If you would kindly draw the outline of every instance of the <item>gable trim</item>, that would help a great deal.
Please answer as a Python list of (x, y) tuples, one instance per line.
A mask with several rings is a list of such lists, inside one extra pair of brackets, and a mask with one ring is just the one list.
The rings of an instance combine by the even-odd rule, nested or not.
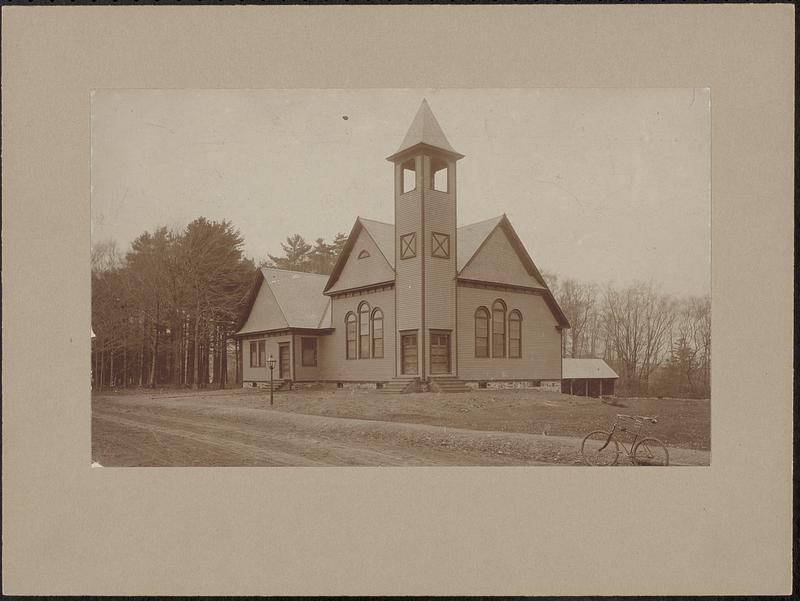
[(338, 298), (357, 295), (363, 293), (375, 292), (395, 288), (395, 280), (387, 280), (387, 281), (341, 290), (339, 290), (325, 293), (332, 298)]
[(281, 304), (266, 280), (267, 280), (262, 268), (258, 268), (255, 282), (247, 302), (236, 325), (236, 332), (234, 335), (239, 335), (240, 330), (243, 328), (249, 318), (256, 300), (265, 282), (284, 322), (288, 327), (289, 321)]
[[(570, 328), (570, 324), (564, 314), (524, 245), (511, 224), (506, 214), (504, 213), (498, 223), (489, 233), (457, 275), (457, 279), (462, 282), (479, 281), (461, 277), (461, 275), (480, 253), (497, 229), (502, 228), (512, 246), (528, 273), (542, 284), (543, 288), (539, 289), (535, 288), (517, 287), (521, 289), (540, 290), (561, 328)], [(491, 283), (496, 286), (506, 286), (510, 288), (514, 288), (513, 284)], [(480, 282), (484, 284), (490, 284), (487, 282)]]
[(492, 230), (488, 233), (480, 244), (469, 258), (462, 268), (459, 270), (457, 275), (459, 275), (465, 271), (484, 248), (488, 242), (492, 235), (500, 226), (500, 225), (505, 217), (504, 213), (503, 216), (499, 222), (495, 226)]
[(357, 239), (363, 230), (377, 249), (392, 272), (395, 273), (394, 267), (388, 260), (380, 246), (371, 234), (368, 228), (364, 226), (360, 217), (358, 217), (355, 222), (348, 236), (347, 241), (342, 250), (323, 290), (323, 294), (328, 294), (328, 292), (335, 284), (338, 280), (355, 246)]
[(571, 327), (566, 317), (549, 289), (543, 288), (538, 288), (470, 279), (457, 277), (457, 286), (502, 291), (518, 292), (543, 297), (550, 310), (557, 322), (556, 328), (560, 330), (567, 329)]
[(369, 229), (362, 224), (362, 228), (370, 239), (386, 262), (388, 266), (392, 269), (392, 272), (395, 272), (394, 266), (392, 264), (385, 255), (383, 251), (380, 246), (370, 232)]
[(328, 281), (323, 290), (325, 294), (335, 283), (338, 279), (350, 254), (354, 246), (357, 235), (363, 227), (358, 217), (351, 229), (346, 242), (329, 277)]
[(305, 335), (310, 335), (314, 336), (331, 334), (336, 329), (331, 327), (329, 328), (281, 328), (268, 330), (264, 330), (242, 333), (236, 333), (232, 335), (235, 338), (240, 338), (244, 339), (248, 338), (269, 337), (288, 335), (292, 334)]

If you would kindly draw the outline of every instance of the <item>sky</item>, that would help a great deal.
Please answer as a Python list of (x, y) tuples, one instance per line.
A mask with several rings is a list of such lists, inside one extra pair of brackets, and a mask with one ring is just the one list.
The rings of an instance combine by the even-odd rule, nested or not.
[(350, 230), (357, 216), (393, 222), (393, 165), (384, 159), (398, 148), (424, 97), (452, 146), (465, 157), (457, 163), (459, 226), (506, 213), (539, 268), (560, 276), (603, 284), (627, 285), (636, 280), (652, 281), (665, 292), (679, 296), (709, 294), (711, 261), (710, 93), (708, 88), (544, 89), (154, 90), (136, 89), (98, 90), (92, 93), (91, 213), (93, 242), (113, 238), (124, 251), (137, 235), (161, 226), (182, 227), (199, 216), (232, 222), (245, 239), (245, 253), (257, 261), (281, 253), (280, 242), (295, 232), (310, 241)]

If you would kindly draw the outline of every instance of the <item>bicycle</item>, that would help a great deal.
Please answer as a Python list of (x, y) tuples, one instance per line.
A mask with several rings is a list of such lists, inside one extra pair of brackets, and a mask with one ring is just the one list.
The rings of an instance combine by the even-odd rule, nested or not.
[[(645, 423), (657, 423), (657, 417), (636, 416), (617, 414), (610, 432), (600, 430), (589, 433), (583, 440), (581, 447), (581, 454), (586, 464), (596, 466), (611, 466), (617, 464), (620, 452), (620, 444), (633, 465), (644, 465), (667, 466), (669, 462), (669, 455), (666, 447), (659, 439), (652, 437), (639, 438), (640, 432)], [(614, 434), (618, 431), (631, 433), (633, 437), (630, 448), (626, 448), (624, 443), (616, 438)]]

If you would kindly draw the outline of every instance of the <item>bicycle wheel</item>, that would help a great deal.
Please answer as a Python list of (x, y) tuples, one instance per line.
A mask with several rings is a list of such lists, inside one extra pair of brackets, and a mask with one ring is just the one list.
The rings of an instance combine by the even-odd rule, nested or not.
[(598, 466), (610, 466), (617, 464), (619, 453), (619, 445), (615, 439), (610, 437), (610, 433), (603, 431), (594, 431), (587, 435), (583, 440), (581, 447), (581, 452), (584, 462), (589, 465)]
[(646, 466), (667, 466), (669, 463), (669, 457), (667, 449), (661, 441), (655, 438), (645, 438), (638, 442), (635, 446), (632, 452), (632, 458), (635, 465)]

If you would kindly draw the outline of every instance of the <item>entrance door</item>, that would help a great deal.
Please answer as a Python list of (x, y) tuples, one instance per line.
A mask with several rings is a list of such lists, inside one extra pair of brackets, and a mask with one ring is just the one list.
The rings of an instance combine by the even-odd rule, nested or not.
[(281, 343), (279, 346), (279, 373), (278, 375), (279, 379), (288, 379), (290, 376), (290, 348), (288, 343)]
[(439, 374), (450, 373), (450, 333), (438, 333), (430, 332), (430, 339), (431, 374)]
[(401, 373), (407, 375), (414, 375), (418, 374), (418, 360), (417, 333), (409, 333), (407, 334), (401, 334)]

